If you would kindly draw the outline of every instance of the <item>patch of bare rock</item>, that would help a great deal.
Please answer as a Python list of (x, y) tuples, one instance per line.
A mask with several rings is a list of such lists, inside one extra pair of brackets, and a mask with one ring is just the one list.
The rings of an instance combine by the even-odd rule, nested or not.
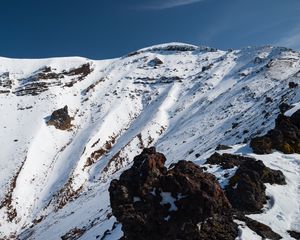
[(282, 114), (279, 115), (276, 120), (274, 129), (270, 130), (266, 135), (253, 138), (250, 143), (254, 153), (259, 154), (267, 154), (272, 153), (273, 149), (280, 151), (286, 154), (300, 153), (300, 109), (293, 114), (289, 117)]
[(68, 107), (67, 105), (62, 108), (54, 111), (53, 112), (50, 117), (48, 121), (47, 120), (47, 125), (52, 125), (56, 128), (62, 130), (66, 130), (70, 129), (72, 125), (71, 124), (72, 119), (69, 115), (68, 111)]
[(264, 183), (285, 184), (285, 179), (282, 173), (268, 168), (260, 161), (250, 158), (227, 154), (219, 155), (214, 155), (208, 159), (208, 163), (220, 165), (225, 168), (239, 167), (226, 189), (222, 189), (214, 175), (204, 172), (203, 168), (191, 162), (182, 160), (168, 168), (164, 166), (166, 158), (153, 147), (144, 149), (142, 153), (134, 158), (133, 166), (122, 173), (119, 179), (111, 182), (109, 190), (112, 210), (114, 215), (121, 224), (124, 235), (122, 239), (193, 239), (197, 240), (214, 239), (235, 239), (238, 235), (238, 226), (233, 219), (237, 219), (249, 223), (249, 227), (263, 237), (274, 239), (281, 239), (279, 235), (275, 233), (267, 226), (244, 216), (245, 213), (260, 211), (266, 200)]

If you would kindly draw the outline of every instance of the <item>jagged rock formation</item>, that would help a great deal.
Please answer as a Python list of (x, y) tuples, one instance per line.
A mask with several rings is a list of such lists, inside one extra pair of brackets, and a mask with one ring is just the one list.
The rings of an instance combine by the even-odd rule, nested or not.
[(185, 161), (181, 161), (171, 166), (168, 170), (164, 165), (165, 159), (164, 155), (155, 151), (155, 148), (144, 149), (141, 154), (134, 158), (134, 163), (132, 167), (122, 173), (119, 180), (113, 180), (109, 188), (112, 210), (117, 219), (122, 223), (124, 234), (124, 239), (233, 239), (238, 235), (237, 226), (233, 221), (231, 213), (231, 206), (213, 174), (206, 173), (197, 165), (191, 162)]
[(250, 143), (254, 153), (259, 154), (268, 154), (272, 152), (272, 148), (282, 152), (286, 154), (300, 153), (300, 110), (298, 110), (290, 117), (280, 114), (277, 118), (275, 122), (275, 128), (269, 131), (266, 135), (258, 137), (253, 138)]
[(68, 107), (67, 105), (62, 108), (54, 111), (51, 115), (49, 120), (47, 121), (47, 125), (52, 125), (56, 128), (62, 130), (66, 130), (70, 128), (71, 126), (71, 120), (72, 120), (68, 113)]
[(247, 157), (239, 156), (240, 155), (225, 154), (221, 155), (217, 153), (215, 153), (207, 160), (206, 164), (220, 165), (224, 169), (232, 168), (238, 165), (238, 168), (233, 177), (231, 177), (228, 184), (225, 189), (226, 195), (233, 207), (238, 210), (244, 212), (249, 213), (253, 213), (260, 212), (267, 200), (265, 192), (266, 187), (265, 187), (264, 183), (277, 184), (281, 185), (286, 184), (284, 176), (281, 171), (277, 170), (273, 170), (265, 166), (262, 161)]
[(278, 239), (282, 238), (267, 226), (243, 215), (245, 214), (259, 212), (266, 201), (265, 187), (263, 183), (278, 184), (285, 184), (285, 178), (281, 171), (276, 171), (266, 167), (263, 163), (252, 158), (229, 154), (214, 154), (207, 160), (206, 164), (219, 165), (224, 169), (239, 167), (223, 192), (214, 175), (204, 172), (202, 168), (189, 161), (181, 161), (171, 165), (168, 170), (164, 165), (166, 158), (153, 147), (144, 149), (142, 153), (134, 158), (133, 166), (122, 173), (119, 180), (113, 180), (109, 187), (111, 205), (113, 213), (122, 226), (124, 234), (123, 239), (235, 239), (237, 235), (237, 226), (233, 221), (233, 217), (246, 223), (248, 227), (264, 238)]

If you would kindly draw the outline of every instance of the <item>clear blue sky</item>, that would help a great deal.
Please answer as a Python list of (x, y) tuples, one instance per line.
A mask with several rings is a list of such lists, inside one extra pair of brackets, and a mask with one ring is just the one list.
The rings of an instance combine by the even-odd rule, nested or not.
[(251, 45), (262, 45), (271, 44), (287, 46), (300, 50), (300, 0), (295, 0), (0, 0), (0, 56), (19, 58), (38, 58), (54, 56), (82, 56), (94, 59), (100, 59), (117, 57), (140, 48), (155, 44), (176, 41), (200, 45), (206, 45), (222, 49), (243, 47)]

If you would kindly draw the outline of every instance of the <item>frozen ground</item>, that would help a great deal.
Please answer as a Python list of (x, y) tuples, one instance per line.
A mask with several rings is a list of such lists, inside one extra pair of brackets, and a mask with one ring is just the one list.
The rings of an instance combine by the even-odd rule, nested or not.
[[(0, 58), (0, 172), (0, 198), (2, 202), (0, 212), (0, 238), (41, 239), (58, 239), (68, 233), (81, 239), (101, 239), (107, 230), (112, 229), (115, 221), (111, 214), (107, 189), (111, 179), (118, 177), (120, 171), (130, 166), (131, 159), (145, 147), (154, 145), (167, 156), (168, 164), (183, 159), (202, 164), (219, 143), (238, 146), (234, 150), (240, 153), (253, 155), (246, 145), (235, 145), (249, 142), (250, 136), (262, 134), (272, 127), (279, 112), (279, 103), (295, 104), (294, 109), (299, 107), (300, 96), (298, 88), (289, 88), (288, 82), (300, 83), (300, 54), (290, 49), (269, 47), (256, 47), (239, 50), (227, 51), (176, 43), (172, 43), (143, 49), (117, 59), (97, 61), (77, 57), (28, 60)], [(288, 181), (288, 186), (267, 186), (267, 192), (271, 199), (264, 214), (249, 216), (272, 227), (274, 231), (289, 239), (286, 230), (299, 230), (299, 155), (284, 155), (276, 152), (270, 155), (256, 157), (264, 161), (266, 165), (283, 171)], [(69, 131), (62, 131), (46, 125), (46, 120), (53, 111), (68, 104), (73, 126)], [(241, 224), (241, 239), (248, 239), (253, 233)], [(120, 234), (120, 225), (115, 225), (114, 235), (107, 235), (105, 239), (117, 239)], [(160, 59), (162, 63), (154, 63), (155, 58)]]

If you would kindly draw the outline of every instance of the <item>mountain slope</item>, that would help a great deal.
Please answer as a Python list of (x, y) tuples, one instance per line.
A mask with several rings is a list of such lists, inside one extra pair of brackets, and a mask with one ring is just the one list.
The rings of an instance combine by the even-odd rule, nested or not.
[[(101, 238), (106, 230), (111, 229), (115, 221), (111, 214), (107, 190), (110, 180), (120, 174), (120, 170), (128, 167), (134, 156), (141, 152), (142, 148), (154, 145), (167, 156), (168, 164), (173, 160), (187, 159), (201, 164), (218, 144), (236, 144), (247, 143), (251, 136), (263, 134), (272, 127), (281, 103), (298, 103), (300, 99), (300, 92), (298, 88), (289, 88), (289, 82), (299, 83), (300, 71), (300, 53), (285, 48), (265, 47), (251, 47), (240, 50), (223, 51), (210, 48), (176, 43), (171, 43), (143, 49), (117, 59), (98, 61), (81, 58), (59, 58), (32, 60), (25, 60), (0, 58), (0, 127), (1, 131), (0, 170), (0, 196), (2, 200), (0, 212), (0, 237), (27, 239), (57, 239), (67, 233), (86, 239)], [(53, 111), (67, 105), (72, 119), (72, 127), (66, 132), (47, 125), (46, 121)], [(294, 167), (298, 167), (299, 155), (292, 155)], [(299, 232), (299, 224), (293, 223)]]

